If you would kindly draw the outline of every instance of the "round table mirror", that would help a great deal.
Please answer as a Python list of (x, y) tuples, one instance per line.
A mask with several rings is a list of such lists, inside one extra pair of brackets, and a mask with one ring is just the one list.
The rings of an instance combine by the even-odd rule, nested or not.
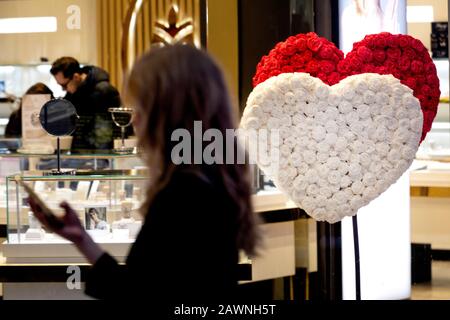
[(75, 130), (77, 121), (79, 117), (74, 106), (70, 101), (63, 99), (54, 99), (45, 103), (41, 109), (39, 116), (39, 121), (46, 132), (57, 137), (57, 169), (47, 173), (52, 175), (71, 174), (75, 174), (74, 170), (61, 171), (60, 150), (60, 137), (71, 135)]
[(78, 117), (75, 106), (70, 101), (63, 99), (55, 99), (51, 100), (44, 104), (40, 112), (39, 120), (43, 128), (50, 134), (57, 137), (70, 135), (74, 132), (76, 128), (76, 124)]

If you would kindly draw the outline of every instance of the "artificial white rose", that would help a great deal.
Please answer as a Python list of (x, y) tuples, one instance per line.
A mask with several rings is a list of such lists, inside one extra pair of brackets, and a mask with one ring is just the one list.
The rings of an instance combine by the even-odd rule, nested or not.
[(334, 107), (338, 106), (342, 100), (342, 97), (334, 93), (329, 93), (329, 95), (327, 101), (329, 106)]
[(315, 116), (315, 118), (318, 124), (319, 123), (324, 123), (328, 120), (327, 119), (325, 112), (318, 112)]
[[(414, 132), (414, 130), (418, 130), (415, 128), (420, 128), (421, 124), (423, 123), (423, 119), (421, 118), (415, 118), (410, 121), (410, 125), (409, 129)], [(415, 136), (413, 135), (409, 135), (413, 137)]]
[(330, 198), (332, 195), (332, 193), (330, 189), (326, 186), (320, 186), (319, 194), (325, 197), (326, 198)]
[(361, 173), (361, 166), (357, 163), (353, 163), (353, 162), (349, 164), (349, 176), (354, 178), (360, 175)]
[(325, 139), (326, 134), (326, 130), (324, 127), (320, 126), (317, 126), (313, 129), (312, 134), (312, 138), (318, 142), (319, 142)]
[(340, 152), (347, 148), (348, 144), (346, 138), (341, 136), (342, 137), (338, 137), (334, 146), (334, 149), (339, 152)]
[(325, 143), (329, 145), (335, 145), (337, 141), (337, 137), (338, 138), (336, 134), (334, 133), (327, 133), (325, 139)]
[(315, 184), (310, 184), (306, 189), (306, 194), (309, 196), (316, 196), (319, 192), (319, 187)]
[(363, 194), (362, 193), (364, 189), (364, 185), (359, 181), (354, 181), (351, 186), (351, 190), (355, 195), (359, 194)]
[(342, 161), (346, 161), (350, 160), (350, 158), (352, 155), (351, 151), (347, 148), (348, 149), (345, 149), (339, 153), (339, 157)]
[(324, 154), (328, 154), (328, 152), (330, 149), (330, 144), (327, 143), (327, 141), (323, 141), (317, 144), (317, 149), (318, 153)]
[(352, 181), (353, 181), (349, 176), (345, 175), (344, 175), (341, 180), (340, 182), (340, 186), (341, 188), (345, 188), (351, 185)]
[(260, 122), (259, 118), (254, 117), (250, 117), (249, 119), (248, 117), (245, 124), (246, 128), (250, 129), (254, 129), (255, 130), (260, 128)]
[(388, 95), (384, 92), (377, 92), (375, 96), (375, 103), (380, 106), (387, 105), (389, 104), (389, 99), (390, 99)]
[(321, 86), (317, 88), (316, 93), (317, 98), (321, 100), (325, 100), (328, 99), (329, 93), (329, 87), (325, 86)]
[(297, 168), (297, 172), (302, 175), (306, 173), (309, 169), (309, 166), (305, 163), (301, 163)]
[(363, 95), (364, 103), (368, 105), (373, 104), (375, 101), (375, 95), (373, 91), (368, 90), (363, 93)]
[(366, 172), (363, 177), (363, 181), (362, 181), (365, 187), (370, 186), (371, 186), (375, 185), (376, 181), (377, 180), (375, 175), (374, 174), (370, 172)]
[(346, 116), (345, 117), (347, 125), (351, 125), (352, 124), (359, 121), (359, 117), (358, 113), (354, 112), (353, 112), (346, 114)]
[(371, 113), (370, 108), (368, 105), (364, 104), (360, 104), (357, 106), (357, 110), (361, 119), (367, 119), (371, 117)]
[(368, 89), (368, 85), (367, 82), (363, 81), (361, 81), (356, 84), (355, 91), (361, 95), (365, 93)]
[(318, 172), (314, 169), (311, 169), (305, 173), (305, 178), (308, 183), (313, 184), (317, 182), (319, 178)]
[(338, 107), (339, 112), (343, 114), (347, 114), (353, 111), (353, 104), (348, 101), (344, 100), (342, 101), (341, 101)]
[(317, 161), (321, 163), (325, 163), (327, 161), (329, 157), (329, 153), (327, 152), (318, 152), (317, 155)]
[(340, 182), (342, 178), (342, 176), (338, 170), (331, 170), (328, 176), (328, 181), (330, 184), (334, 184), (338, 185)]

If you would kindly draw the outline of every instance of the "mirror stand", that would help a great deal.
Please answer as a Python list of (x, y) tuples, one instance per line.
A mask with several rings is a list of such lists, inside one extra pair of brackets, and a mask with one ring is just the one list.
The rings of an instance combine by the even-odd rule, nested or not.
[(61, 156), (60, 141), (60, 137), (58, 136), (56, 140), (57, 140), (57, 169), (53, 169), (50, 171), (44, 172), (43, 175), (48, 176), (72, 175), (76, 175), (76, 170), (74, 169), (61, 170)]

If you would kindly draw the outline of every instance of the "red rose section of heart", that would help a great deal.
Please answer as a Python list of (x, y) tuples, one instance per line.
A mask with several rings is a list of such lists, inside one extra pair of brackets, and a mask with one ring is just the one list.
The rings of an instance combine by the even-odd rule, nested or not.
[(282, 73), (297, 72), (304, 72), (320, 79), (327, 84), (332, 85), (349, 76), (364, 73), (390, 74), (399, 79), (401, 83), (411, 88), (415, 97), (419, 99), (424, 118), (421, 142), (430, 130), (437, 111), (440, 96), (439, 83), (436, 68), (427, 50), (419, 40), (407, 35), (394, 35), (385, 32), (380, 34), (368, 35), (361, 41), (354, 44), (353, 49), (344, 59), (344, 53), (332, 43), (314, 33), (300, 34), (290, 37), (284, 42), (280, 42), (270, 51), (269, 55), (263, 57), (257, 67), (256, 73), (253, 79), (253, 85), (255, 86), (271, 77)]

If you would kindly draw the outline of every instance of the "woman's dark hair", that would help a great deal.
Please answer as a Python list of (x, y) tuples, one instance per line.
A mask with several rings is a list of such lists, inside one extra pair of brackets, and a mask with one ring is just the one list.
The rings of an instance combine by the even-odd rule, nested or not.
[(52, 90), (43, 83), (39, 82), (29, 88), (25, 93), (25, 95), (30, 94), (50, 94), (52, 99), (54, 98)]
[[(8, 123), (5, 129), (5, 138), (21, 137), (22, 133), (22, 101), (18, 109), (11, 113)], [(25, 95), (30, 94), (50, 94), (52, 100), (54, 98), (52, 90), (43, 83), (39, 82), (30, 87), (25, 93)]]
[(80, 73), (81, 69), (79, 63), (75, 58), (71, 57), (62, 57), (58, 59), (52, 64), (50, 71), (51, 75), (56, 75), (57, 73), (62, 72), (65, 78), (71, 79), (75, 73)]
[[(136, 128), (136, 132), (140, 146), (145, 150), (146, 162), (150, 170), (153, 182), (148, 191), (147, 200), (141, 210), (145, 215), (156, 194), (167, 185), (175, 171), (187, 166), (200, 174), (206, 165), (185, 164), (181, 166), (173, 163), (171, 156), (172, 149), (177, 142), (171, 141), (172, 132), (181, 128), (186, 129), (194, 138), (194, 121), (202, 121), (202, 130), (217, 129), (226, 138), (226, 129), (236, 129), (231, 102), (221, 70), (208, 54), (189, 45), (176, 45), (151, 50), (140, 58), (135, 64), (127, 80), (125, 96), (135, 107), (140, 129)], [(258, 238), (256, 218), (252, 208), (251, 199), (250, 174), (247, 164), (213, 164), (231, 204), (237, 214), (235, 218), (238, 226), (236, 247), (251, 255), (255, 254)], [(233, 139), (234, 153), (241, 152), (237, 140)]]

